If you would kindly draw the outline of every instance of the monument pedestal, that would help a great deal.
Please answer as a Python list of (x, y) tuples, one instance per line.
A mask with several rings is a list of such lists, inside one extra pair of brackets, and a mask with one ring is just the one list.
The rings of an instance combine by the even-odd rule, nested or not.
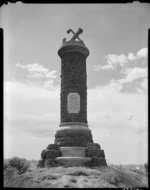
[(66, 123), (62, 123), (59, 129), (55, 134), (55, 144), (56, 144), (60, 147), (61, 157), (57, 157), (55, 160), (61, 165), (68, 167), (79, 166), (90, 166), (107, 165), (105, 158), (104, 150), (101, 150), (101, 148), (99, 144), (93, 142), (91, 130), (89, 129), (87, 124), (75, 122), (70, 122)]
[(92, 135), (91, 131), (86, 124), (74, 122), (66, 123), (61, 124), (59, 129), (56, 131), (55, 136), (55, 143), (48, 146), (47, 149), (42, 151), (41, 158), (42, 156), (41, 165), (43, 167), (49, 167), (61, 165), (65, 167), (86, 166), (94, 166), (107, 165), (105, 157), (104, 150), (101, 150), (101, 146), (98, 144), (93, 142)]

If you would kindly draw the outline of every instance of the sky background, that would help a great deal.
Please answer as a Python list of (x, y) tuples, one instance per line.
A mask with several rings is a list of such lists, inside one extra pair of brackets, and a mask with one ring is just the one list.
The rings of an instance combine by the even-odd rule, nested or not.
[(57, 53), (62, 44), (63, 38), (71, 39), (72, 35), (65, 32), (71, 28), (76, 32), (80, 26), (83, 30), (83, 34), (80, 37), (89, 49), (90, 54), (87, 60), (87, 73), (88, 103), (87, 107), (89, 128), (93, 131), (92, 132), (94, 142), (99, 143), (104, 150), (108, 164), (143, 164), (147, 162), (148, 158), (148, 130), (147, 79), (147, 58), (148, 28), (150, 28), (150, 5), (145, 3), (109, 4), (43, 4), (23, 4), (19, 2), (13, 4), (3, 5), (0, 11), (0, 25), (4, 30), (4, 136), (4, 157), (9, 158), (16, 156), (28, 159), (40, 160), (41, 151), (46, 148), (48, 144), (54, 143), (54, 133), (59, 129), (60, 119), (60, 76), (61, 60)]

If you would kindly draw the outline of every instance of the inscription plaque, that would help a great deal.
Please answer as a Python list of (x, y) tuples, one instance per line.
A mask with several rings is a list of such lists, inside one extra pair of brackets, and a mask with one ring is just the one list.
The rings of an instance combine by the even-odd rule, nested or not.
[(67, 111), (70, 113), (79, 113), (80, 109), (80, 95), (77, 93), (69, 93), (67, 97)]

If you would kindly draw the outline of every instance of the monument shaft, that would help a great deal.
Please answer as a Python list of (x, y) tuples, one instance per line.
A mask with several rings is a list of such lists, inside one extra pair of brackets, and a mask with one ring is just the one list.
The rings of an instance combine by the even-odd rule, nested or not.
[[(61, 117), (60, 128), (55, 135), (55, 143), (62, 147), (70, 146), (86, 147), (89, 142), (93, 143), (91, 131), (88, 127), (87, 122), (87, 86), (86, 63), (86, 59), (89, 54), (89, 50), (88, 49), (78, 36), (84, 30), (80, 29), (75, 34), (74, 32), (74, 37), (69, 41), (63, 40), (63, 46), (59, 49), (58, 54), (60, 56), (61, 60), (61, 106), (60, 113)], [(71, 29), (67, 32), (72, 31)], [(79, 41), (74, 40), (78, 39)]]
[(61, 122), (62, 124), (68, 122), (78, 122), (87, 124), (87, 87), (86, 80), (87, 82), (86, 69), (86, 55), (80, 52), (70, 51), (69, 53), (67, 50), (68, 46), (65, 50), (64, 49), (59, 51), (59, 53), (62, 53), (62, 51), (65, 51), (61, 56)]

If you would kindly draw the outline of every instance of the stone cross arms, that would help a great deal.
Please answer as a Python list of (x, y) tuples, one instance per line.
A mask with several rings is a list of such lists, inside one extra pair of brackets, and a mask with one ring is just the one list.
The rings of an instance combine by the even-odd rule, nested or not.
[[(72, 42), (76, 40), (77, 38), (80, 42), (84, 42), (79, 38), (79, 35), (83, 33), (83, 29), (79, 28), (77, 32), (76, 33), (71, 29), (67, 30), (68, 35), (71, 31), (73, 33), (73, 37), (68, 41), (72, 41)], [(66, 41), (66, 38), (63, 39), (63, 45)]]

